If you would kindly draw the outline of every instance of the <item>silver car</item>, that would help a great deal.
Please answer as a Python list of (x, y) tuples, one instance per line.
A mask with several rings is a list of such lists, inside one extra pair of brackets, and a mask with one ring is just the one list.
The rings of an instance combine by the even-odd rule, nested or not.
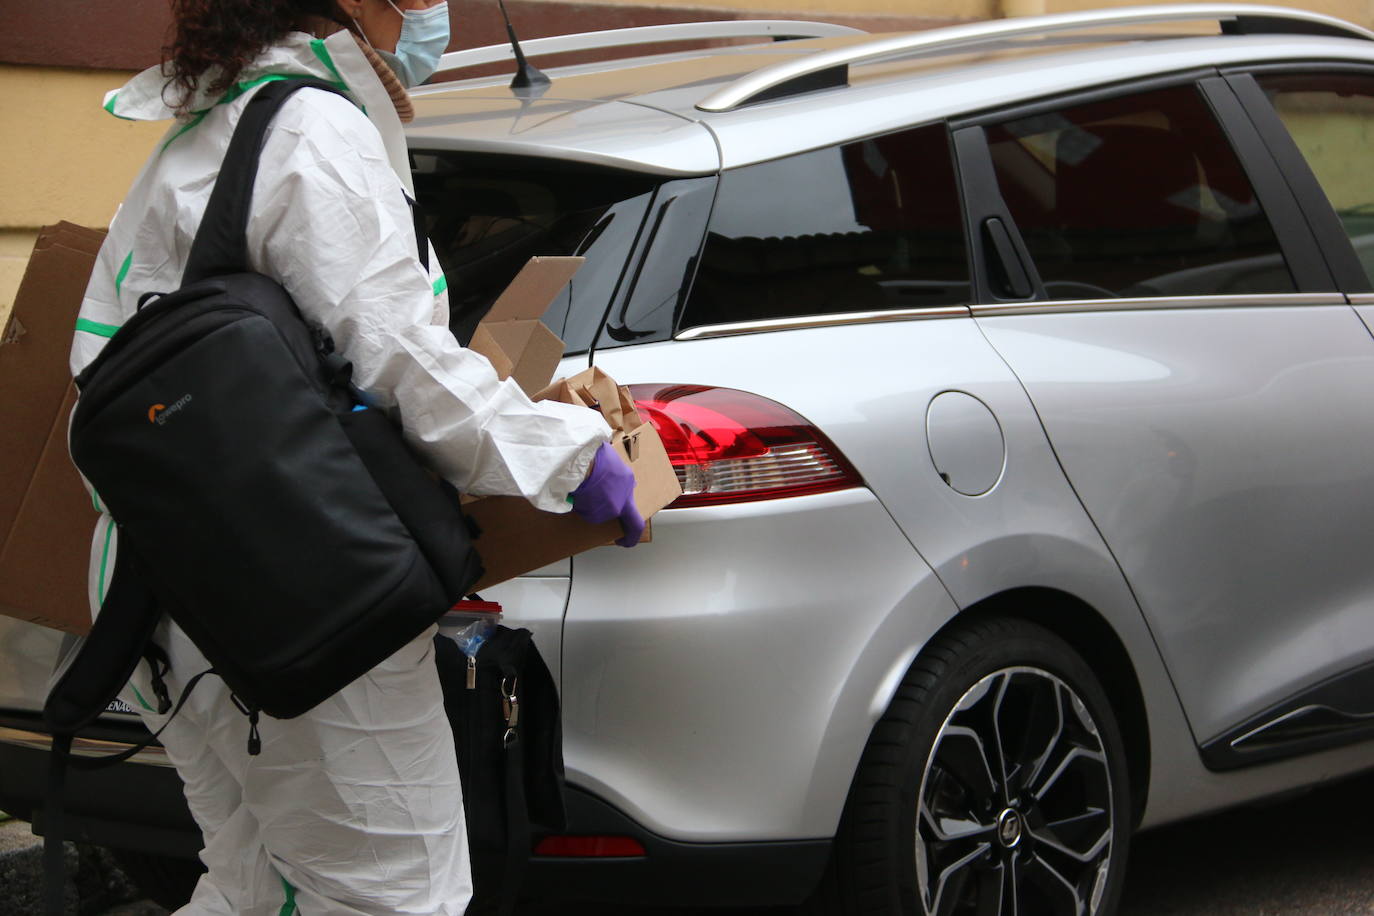
[[(536, 848), (530, 888), (543, 896), (684, 904), (806, 903), (817, 914), (1111, 914), (1117, 906), (1131, 832), (1374, 767), (1374, 568), (1364, 542), (1374, 522), (1374, 186), (1366, 169), (1374, 133), (1374, 33), (1325, 16), (1266, 6), (1167, 6), (1054, 15), (883, 36), (799, 21), (702, 23), (531, 40), (531, 57), (654, 45), (656, 54), (550, 68), (551, 83), (510, 89), (508, 73), (421, 88), (410, 136), (416, 183), (452, 292), (455, 332), (462, 340), (530, 255), (584, 255), (587, 264), (543, 318), (566, 341), (565, 373), (595, 364), (632, 389), (668, 444), (685, 496), (654, 519), (651, 544), (593, 551), (490, 590), (512, 618), (533, 630), (561, 683), (571, 828)], [(170, 770), (132, 764), (69, 802), (87, 837), (152, 856), (192, 855), (198, 841)], [(39, 806), (44, 740), (36, 719), (55, 638), (6, 620), (0, 623), (0, 808), (32, 816)], [(448, 69), (509, 60), (505, 46), (447, 55)], [(112, 712), (98, 738), (129, 740), (138, 728)], [(706, 40), (708, 48), (664, 52), (667, 42)]]

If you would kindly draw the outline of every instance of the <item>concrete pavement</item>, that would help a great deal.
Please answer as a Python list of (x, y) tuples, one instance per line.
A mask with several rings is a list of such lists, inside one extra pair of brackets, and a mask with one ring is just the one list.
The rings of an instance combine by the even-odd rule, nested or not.
[(1374, 775), (1367, 775), (1279, 801), (1248, 807), (1148, 832), (1138, 837), (1131, 855), (1121, 916), (1369, 916), (1374, 913)]
[[(95, 847), (67, 843), (66, 847), (67, 893), (67, 913), (86, 916), (163, 916), (165, 910), (138, 900), (140, 893), (114, 861), (108, 851)], [(43, 912), (43, 875), (41, 839), (34, 837), (27, 823), (16, 820), (0, 821), (0, 916), (34, 916)]]
[[(1121, 916), (1374, 916), (1374, 836), (1370, 815), (1374, 810), (1374, 773), (1277, 802), (1248, 807), (1146, 833), (1135, 839), (1128, 869)], [(40, 848), (24, 823), (12, 822), (0, 826), (0, 916), (33, 916), (42, 879)], [(106, 909), (82, 908), (90, 916), (161, 916), (166, 912), (152, 904), (137, 901), (130, 887), (119, 890), (117, 870), (99, 850), (87, 852), (77, 872), (85, 892), (108, 895)], [(603, 905), (573, 907), (532, 905), (521, 909), (521, 916), (792, 916), (787, 909), (713, 911), (706, 915), (677, 909), (622, 908)]]

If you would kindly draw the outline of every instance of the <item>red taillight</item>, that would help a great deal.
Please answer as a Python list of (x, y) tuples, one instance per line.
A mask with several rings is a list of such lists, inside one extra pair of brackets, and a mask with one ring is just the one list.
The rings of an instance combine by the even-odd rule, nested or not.
[(629, 386), (641, 415), (653, 423), (665, 445), (684, 492), (670, 507), (714, 505), (819, 493), (862, 485), (860, 476), (828, 439), (794, 411), (772, 400), (738, 390), (690, 385), (641, 384)]
[(583, 858), (592, 857), (606, 858), (617, 857), (641, 857), (646, 855), (646, 851), (640, 842), (632, 837), (622, 836), (548, 836), (539, 842), (534, 851), (534, 856)]

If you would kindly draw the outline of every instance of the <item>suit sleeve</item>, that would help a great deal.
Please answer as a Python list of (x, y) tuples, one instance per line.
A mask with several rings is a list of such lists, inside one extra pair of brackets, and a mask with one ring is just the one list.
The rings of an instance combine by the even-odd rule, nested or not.
[(447, 310), (435, 283), (418, 260), (410, 212), (375, 128), (353, 105), (338, 96), (307, 92), (294, 96), (280, 111), (264, 148), (249, 221), (249, 258), (254, 268), (281, 281), (306, 317), (322, 322), (355, 369), (355, 381), (386, 408), (398, 408), (407, 440), (461, 491), (475, 495), (521, 495), (544, 511), (567, 512), (567, 495), (583, 480), (599, 445), (609, 438), (609, 429), (597, 412), (556, 402), (532, 402), (513, 380), (499, 380), (487, 359), (461, 346), (441, 321)]

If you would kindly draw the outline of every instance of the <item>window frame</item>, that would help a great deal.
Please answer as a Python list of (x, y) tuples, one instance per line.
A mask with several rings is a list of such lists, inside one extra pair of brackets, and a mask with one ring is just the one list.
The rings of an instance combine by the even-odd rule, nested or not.
[[(949, 122), (956, 146), (956, 167), (965, 204), (966, 233), (974, 263), (975, 306), (1057, 306), (1074, 302), (1094, 302), (1108, 308), (1115, 301), (1126, 307), (1141, 300), (1049, 299), (1043, 282), (997, 185), (985, 129), (990, 126), (1069, 108), (1183, 86), (1193, 87), (1210, 110), (1252, 186), (1294, 280), (1295, 291), (1226, 297), (1141, 297), (1165, 300), (1236, 299), (1238, 304), (1248, 299), (1282, 297), (1289, 302), (1324, 302), (1340, 290), (1292, 190), (1233, 89), (1215, 68), (1201, 68), (1087, 89), (982, 112)], [(984, 228), (989, 219), (1000, 219), (1006, 227), (1012, 250), (1033, 289), (1030, 297), (999, 295), (999, 279), (992, 271), (1004, 262), (995, 255)]]
[[(668, 176), (656, 188), (637, 233), (619, 283), (607, 303), (589, 352), (593, 360), (596, 352), (637, 344), (659, 342), (671, 339), (678, 333), (684, 305), (695, 282), (711, 214), (714, 210), (723, 172), (719, 171), (708, 175)], [(626, 322), (645, 271), (654, 269), (654, 259), (672, 258), (674, 254), (656, 245), (661, 234), (666, 237), (675, 233), (696, 241), (687, 254), (683, 278), (675, 307), (661, 316), (656, 324), (646, 329), (630, 328)], [(686, 204), (674, 210), (673, 206), (679, 200), (687, 200)], [(671, 219), (673, 226), (664, 232)]]
[(759, 331), (784, 330), (901, 319), (968, 317), (970, 304), (976, 300), (977, 287), (972, 250), (973, 244), (967, 233), (967, 205), (960, 173), (958, 153), (949, 119), (938, 118), (916, 122), (896, 128), (852, 137), (839, 142), (799, 149), (784, 155), (750, 162), (717, 172), (716, 194), (704, 221), (696, 261), (682, 300), (684, 305), (690, 298), (700, 262), (719, 201), (719, 192), (729, 174), (759, 166), (926, 128), (941, 128), (948, 148), (960, 218), (959, 228), (964, 234), (964, 260), (971, 295), (968, 302), (950, 305), (912, 307), (899, 305), (883, 309), (764, 319), (745, 319), (720, 325), (684, 325), (685, 308), (678, 309), (673, 322), (673, 339), (686, 340)]

